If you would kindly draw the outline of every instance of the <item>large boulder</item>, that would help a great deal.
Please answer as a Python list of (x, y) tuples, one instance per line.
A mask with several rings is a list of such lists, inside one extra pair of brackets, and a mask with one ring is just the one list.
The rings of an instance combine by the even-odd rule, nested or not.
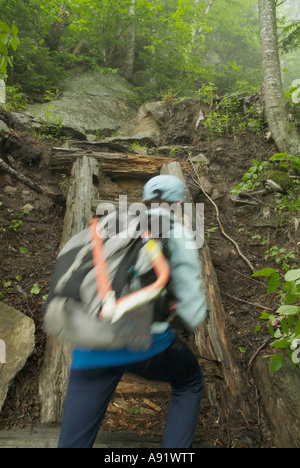
[(8, 306), (2, 302), (0, 302), (0, 332), (1, 348), (0, 371), (0, 413), (5, 400), (10, 384), (16, 375), (24, 366), (28, 358), (33, 352), (35, 345), (35, 325), (32, 319), (19, 312), (12, 307)]
[(65, 128), (72, 129), (82, 134), (91, 134), (106, 135), (116, 131), (123, 126), (125, 122), (134, 118), (137, 113), (137, 108), (130, 101), (129, 97), (134, 95), (133, 88), (125, 79), (118, 75), (96, 71), (83, 72), (79, 75), (72, 76), (65, 82), (64, 89), (60, 97), (48, 103), (28, 105), (25, 114), (38, 123), (56, 125), (58, 124)]
[(140, 108), (136, 116), (132, 119), (127, 121), (118, 131), (115, 136), (108, 139), (105, 141), (114, 142), (118, 142), (131, 143), (136, 142), (142, 145), (147, 145), (156, 147), (159, 146), (161, 133), (161, 125), (165, 118), (167, 108), (164, 102), (160, 101), (156, 102), (144, 103)]

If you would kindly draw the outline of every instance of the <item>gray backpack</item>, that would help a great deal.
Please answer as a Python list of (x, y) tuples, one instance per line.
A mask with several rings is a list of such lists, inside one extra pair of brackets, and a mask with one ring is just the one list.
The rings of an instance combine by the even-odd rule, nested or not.
[[(44, 328), (47, 334), (56, 336), (64, 342), (87, 349), (119, 349), (125, 347), (134, 350), (146, 350), (151, 346), (152, 340), (151, 329), (155, 304), (169, 283), (170, 271), (166, 257), (163, 252), (167, 250), (163, 245), (162, 239), (154, 239), (149, 230), (139, 233), (139, 223), (135, 219), (127, 221), (125, 230), (121, 228), (113, 232), (108, 232), (107, 226), (112, 225), (110, 221), (112, 216), (119, 216), (117, 211), (100, 220), (94, 218), (89, 228), (74, 236), (65, 246), (59, 254), (50, 284), (50, 291), (45, 304)], [(163, 238), (161, 231), (158, 237)]]

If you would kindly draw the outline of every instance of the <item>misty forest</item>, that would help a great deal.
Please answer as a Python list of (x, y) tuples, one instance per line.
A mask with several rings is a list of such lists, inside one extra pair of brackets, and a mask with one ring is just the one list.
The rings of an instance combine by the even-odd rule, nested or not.
[[(0, 447), (56, 447), (69, 374), (72, 347), (46, 335), (43, 326), (43, 308), (57, 256), (67, 241), (90, 224), (100, 200), (118, 203), (119, 195), (126, 195), (130, 203), (142, 201), (143, 184), (156, 174), (177, 174), (185, 182), (188, 203), (204, 205), (204, 241), (199, 253), (209, 314), (202, 328), (191, 334), (175, 314), (170, 324), (197, 356), (205, 377), (204, 395), (195, 438), (195, 447), (222, 448), (300, 448), (300, 105), (300, 1), (289, 0), (0, 0), (0, 425)], [(143, 381), (127, 374), (122, 379), (109, 405), (96, 447), (159, 447), (170, 400), (169, 385)]]

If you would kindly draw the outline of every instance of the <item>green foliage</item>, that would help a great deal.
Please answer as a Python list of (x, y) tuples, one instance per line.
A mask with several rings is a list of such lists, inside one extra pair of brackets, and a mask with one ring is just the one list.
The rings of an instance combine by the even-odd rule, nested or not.
[(298, 20), (296, 21), (292, 21), (284, 27), (281, 33), (280, 43), (279, 44), (281, 49), (285, 52), (289, 52), (299, 47), (300, 45), (300, 21)]
[(9, 49), (12, 48), (14, 52), (17, 50), (19, 43), (18, 33), (19, 31), (16, 25), (14, 23), (11, 28), (7, 24), (0, 20), (0, 79), (6, 78), (8, 65), (13, 66), (12, 58), (10, 55)]
[[(289, 357), (294, 367), (300, 367), (300, 274), (300, 269), (293, 269), (286, 272), (282, 279), (276, 269), (268, 268), (256, 272), (251, 276), (256, 277), (268, 277), (268, 294), (276, 292), (281, 296), (281, 304), (274, 314), (270, 314), (264, 311), (259, 318), (264, 321), (272, 339), (272, 347), (279, 350), (288, 350)], [(282, 353), (277, 353), (270, 356), (271, 360), (271, 372), (276, 372), (283, 366), (284, 360)], [(255, 332), (261, 331), (261, 326), (257, 326)]]
[(293, 170), (300, 173), (300, 160), (299, 156), (290, 155), (285, 152), (286, 153), (275, 153), (270, 159), (270, 161), (278, 162), (280, 168), (283, 168), (287, 170)]
[(19, 212), (15, 218), (16, 219), (11, 220), (9, 226), (6, 228), (0, 228), (0, 232), (4, 232), (4, 233), (8, 231), (13, 231), (18, 234), (23, 223), (24, 218), (29, 212), (25, 210), (21, 210), (21, 212)]
[(252, 165), (242, 178), (242, 182), (235, 187), (231, 192), (232, 193), (238, 195), (242, 192), (248, 191), (252, 191), (256, 188), (260, 186), (261, 182), (261, 175), (265, 174), (266, 170), (271, 164), (267, 161), (259, 161), (254, 159), (252, 161)]
[(200, 101), (206, 104), (211, 104), (217, 94), (217, 89), (216, 85), (212, 83), (208, 83), (206, 86), (206, 84), (202, 84), (201, 88), (198, 91), (200, 97)]
[(31, 289), (30, 294), (33, 295), (39, 295), (40, 293), (40, 288), (38, 284), (36, 282)]
[(61, 64), (61, 60), (57, 60), (60, 54), (56, 53), (51, 53), (48, 48), (38, 46), (29, 38), (25, 39), (21, 39), (20, 48), (15, 56), (14, 65), (14, 72), (12, 77), (9, 77), (8, 83), (19, 83), (22, 87), (23, 92), (32, 95), (44, 95), (49, 90), (55, 91), (63, 79), (66, 75), (67, 71)]
[(282, 246), (284, 247), (279, 248), (278, 246), (274, 246), (267, 250), (265, 254), (265, 259), (273, 259), (278, 264), (282, 264), (282, 266), (283, 270), (287, 271), (289, 267), (288, 261), (291, 259), (295, 259), (295, 254), (292, 252), (287, 250), (286, 245)]
[(7, 104), (5, 105), (5, 109), (17, 112), (21, 112), (26, 109), (27, 100), (24, 95), (19, 84), (14, 86), (7, 86), (6, 88), (6, 92)]
[[(59, 23), (62, 4), (61, 0), (0, 0), (0, 16), (10, 23), (14, 22), (20, 33), (20, 44), (14, 58), (14, 70), (9, 76), (9, 85), (20, 84), (27, 94), (42, 94), (47, 90), (52, 90), (60, 84), (65, 72), (80, 60), (96, 69), (122, 70), (128, 59), (128, 52), (132, 46), (132, 31), (134, 31), (134, 72), (141, 72), (145, 75), (142, 93), (144, 100), (157, 99), (171, 89), (180, 96), (192, 96), (203, 85), (214, 82), (221, 92), (231, 91), (237, 82), (251, 87), (260, 85), (260, 55), (257, 36), (257, 12), (255, 8), (256, 0), (229, 3), (222, 0), (215, 2), (209, 14), (205, 14), (207, 0), (102, 0), (65, 0), (63, 3), (68, 12), (68, 19), (61, 32), (56, 50), (47, 48), (49, 35), (53, 34), (53, 27)], [(73, 50), (82, 38), (88, 43), (89, 47), (83, 56), (73, 56)]]

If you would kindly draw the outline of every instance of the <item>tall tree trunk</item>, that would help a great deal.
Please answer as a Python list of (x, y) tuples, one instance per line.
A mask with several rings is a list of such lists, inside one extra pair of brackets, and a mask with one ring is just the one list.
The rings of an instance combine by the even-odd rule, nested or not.
[(131, 4), (129, 10), (130, 23), (128, 31), (128, 41), (125, 58), (123, 63), (122, 70), (122, 74), (127, 81), (133, 77), (134, 69), (135, 52), (136, 40), (136, 35), (135, 14), (135, 10), (136, 0), (131, 0)]
[(276, 15), (276, 4), (275, 0), (258, 0), (260, 23), (260, 31), (261, 45), (264, 75), (264, 90), (266, 114), (269, 127), (279, 151), (284, 152), (288, 151), (296, 154), (299, 152), (300, 138), (296, 131), (295, 127), (289, 125), (288, 114), (282, 86), (280, 62), (278, 48), (277, 26)]
[[(195, 36), (200, 36), (203, 32), (203, 27), (201, 24), (200, 28), (197, 24), (194, 25), (193, 38), (195, 38)], [(205, 10), (204, 15), (204, 16), (208, 15), (215, 1), (216, 0), (209, 0), (209, 1)], [(196, 6), (198, 5), (199, 0), (195, 0)]]
[(6, 104), (6, 84), (4, 80), (2, 79), (0, 79), (0, 104)]

